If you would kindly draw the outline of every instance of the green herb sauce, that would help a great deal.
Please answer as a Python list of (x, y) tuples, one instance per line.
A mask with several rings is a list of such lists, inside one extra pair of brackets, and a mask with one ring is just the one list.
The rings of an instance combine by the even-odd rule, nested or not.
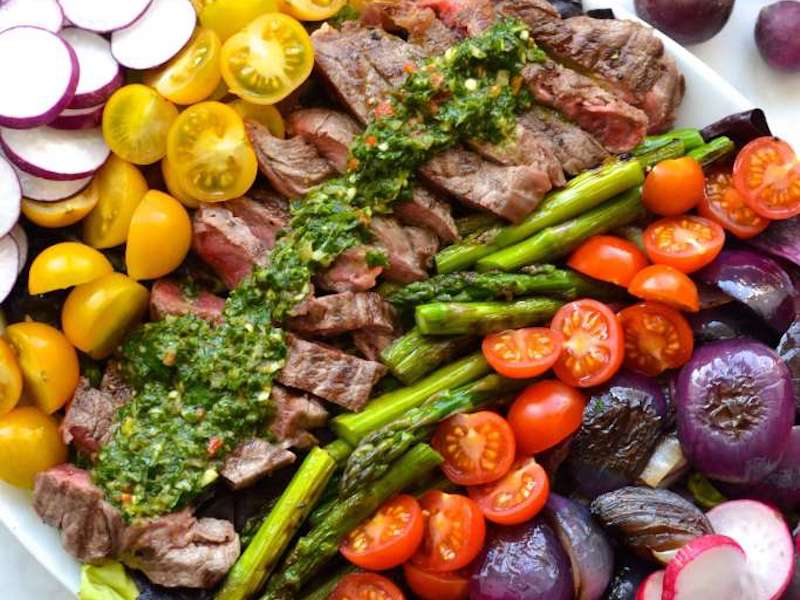
[[(119, 411), (113, 438), (101, 451), (92, 476), (128, 519), (164, 514), (188, 502), (216, 478), (224, 457), (243, 439), (262, 432), (271, 413), (270, 390), (274, 375), (283, 365), (287, 351), (283, 331), (277, 326), (308, 293), (312, 274), (330, 265), (343, 251), (371, 240), (369, 225), (372, 215), (391, 212), (392, 203), (410, 196), (415, 171), (435, 154), (469, 138), (499, 143), (515, 130), (515, 115), (530, 106), (531, 98), (522, 86), (520, 73), (525, 64), (543, 59), (523, 23), (509, 18), (420, 65), (409, 65), (406, 83), (376, 108), (376, 118), (352, 144), (349, 172), (320, 185), (292, 206), (291, 225), (272, 250), (268, 266), (258, 268), (230, 294), (225, 307), (223, 324), (214, 326), (192, 316), (172, 317), (140, 327), (122, 347), (122, 370), (136, 394), (133, 400)], [(369, 260), (378, 265), (387, 257), (375, 254)]]

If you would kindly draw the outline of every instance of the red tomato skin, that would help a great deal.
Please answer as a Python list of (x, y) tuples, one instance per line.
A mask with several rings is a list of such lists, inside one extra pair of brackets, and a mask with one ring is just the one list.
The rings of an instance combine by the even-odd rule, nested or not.
[(569, 267), (589, 277), (621, 286), (626, 288), (635, 274), (649, 264), (645, 255), (636, 245), (629, 241), (615, 236), (605, 235), (597, 235), (589, 238), (573, 252), (567, 263)]
[(755, 212), (764, 218), (777, 220), (790, 218), (800, 213), (800, 162), (791, 146), (780, 139), (769, 137), (761, 137), (749, 142), (738, 154), (733, 166), (733, 181), (736, 188), (742, 196), (746, 204)]
[(668, 265), (651, 265), (640, 272), (634, 279), (628, 289), (629, 294), (645, 300), (649, 300), (662, 303), (677, 309), (692, 312), (699, 312), (699, 295), (696, 284), (684, 273)]
[(373, 573), (350, 573), (341, 579), (331, 594), (328, 600), (405, 600), (404, 594), (392, 581), (380, 575)]
[(729, 170), (716, 169), (706, 176), (706, 187), (704, 196), (697, 208), (698, 213), (703, 217), (716, 222), (733, 235), (740, 239), (749, 239), (763, 232), (768, 226), (770, 221), (759, 215), (747, 205), (742, 195), (733, 184), (733, 179)]
[(574, 433), (581, 425), (586, 402), (584, 395), (577, 389), (557, 380), (546, 380), (531, 385), (520, 393), (509, 410), (507, 418), (515, 435), (518, 453), (526, 456), (542, 452), (557, 445)]
[(725, 242), (725, 233), (721, 226), (712, 220), (692, 215), (684, 215), (676, 217), (668, 217), (654, 222), (646, 228), (643, 238), (647, 253), (651, 261), (656, 264), (666, 264), (687, 274), (694, 272), (711, 263), (721, 251)]
[(663, 161), (657, 164), (646, 177), (643, 188), (642, 203), (647, 209), (656, 214), (664, 216), (676, 216), (693, 209), (702, 198), (704, 191), (704, 175), (701, 167), (698, 162), (689, 157), (682, 157)]
[[(645, 302), (625, 308), (617, 314), (623, 328), (626, 344), (625, 367), (652, 377), (658, 376), (664, 371), (681, 367), (691, 358), (694, 347), (694, 339), (692, 329), (685, 317), (675, 309), (655, 302)], [(646, 353), (648, 346), (654, 346), (663, 340), (655, 339), (663, 335), (664, 321), (668, 322), (669, 333), (673, 338), (663, 343), (671, 343), (676, 349), (666, 352), (662, 346), (653, 350), (659, 355), (645, 364), (636, 361), (636, 353), (643, 346)], [(638, 346), (633, 346), (638, 342), (641, 335), (649, 336)], [(651, 334), (646, 330), (653, 328)]]
[[(546, 504), (550, 491), (549, 479), (543, 468), (532, 458), (518, 460), (506, 477), (497, 482), (481, 486), (475, 486), (468, 488), (469, 495), (477, 504), (488, 521), (500, 525), (516, 525), (527, 522), (536, 516)], [(525, 490), (531, 495), (516, 504), (513, 508), (504, 510), (498, 509), (495, 505), (493, 500), (496, 494), (516, 493), (519, 489), (514, 486), (520, 482), (521, 472), (526, 474), (534, 481), (532, 490)]]
[[(523, 379), (535, 377), (547, 371), (558, 360), (563, 344), (563, 336), (547, 328), (538, 327), (504, 331), (486, 336), (482, 343), (482, 351), (487, 361), (493, 369), (505, 377)], [(537, 352), (537, 356), (525, 358), (519, 355), (526, 354), (531, 351)], [(507, 352), (509, 356), (502, 356), (503, 351)], [(517, 355), (513, 357), (515, 351)]]
[(424, 570), (409, 562), (403, 565), (406, 583), (413, 593), (422, 600), (466, 600), (469, 596), (469, 576), (460, 572), (447, 572), (437, 573)]

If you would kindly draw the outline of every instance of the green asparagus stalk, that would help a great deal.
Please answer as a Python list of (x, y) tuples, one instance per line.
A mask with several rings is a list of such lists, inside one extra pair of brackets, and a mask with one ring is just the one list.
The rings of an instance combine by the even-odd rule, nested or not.
[(686, 150), (688, 151), (706, 143), (698, 129), (687, 128), (674, 130), (660, 135), (649, 136), (632, 151), (633, 156), (639, 156), (647, 154), (666, 145), (674, 140), (679, 140), (683, 143)]
[(333, 458), (337, 465), (341, 466), (347, 459), (352, 451), (352, 447), (348, 443), (341, 439), (337, 439), (325, 446), (324, 449)]
[(431, 471), (442, 462), (441, 456), (426, 444), (419, 444), (402, 456), (381, 479), (366, 488), (361, 489), (336, 505), (328, 514), (325, 519), (299, 540), (282, 565), (280, 570), (269, 580), (262, 600), (286, 600), (295, 596), (305, 583), (312, 579), (327, 562), (337, 554), (339, 546), (346, 535), (371, 515), (386, 501)]
[(641, 188), (636, 188), (623, 193), (618, 197), (574, 219), (543, 230), (524, 241), (495, 253), (480, 260), (477, 265), (478, 270), (484, 271), (493, 270), (513, 271), (525, 265), (551, 261), (567, 254), (588, 237), (606, 232), (631, 223), (644, 215), (645, 211), (641, 203)]
[(430, 335), (484, 334), (538, 324), (549, 320), (564, 303), (556, 299), (535, 297), (508, 302), (445, 303), (432, 303), (418, 306), (415, 311), (415, 319), (417, 327), (422, 333)]
[(479, 212), (455, 220), (456, 225), (459, 235), (463, 237), (472, 235), (486, 231), (496, 226), (502, 225), (502, 221), (497, 217), (488, 213)]
[(701, 165), (705, 167), (722, 158), (729, 155), (735, 151), (735, 145), (732, 140), (724, 136), (714, 139), (707, 143), (690, 151), (687, 155), (698, 161)]
[(316, 585), (312, 582), (314, 589), (307, 594), (302, 596), (302, 600), (328, 600), (328, 599), (340, 581), (347, 575), (352, 573), (359, 572), (359, 569), (349, 564), (344, 566), (322, 583)]
[(340, 499), (347, 498), (358, 489), (368, 487), (370, 483), (382, 477), (396, 459), (404, 454), (412, 445), (427, 439), (438, 422), (454, 414), (473, 411), (495, 402), (502, 396), (522, 388), (527, 382), (502, 377), (492, 373), (471, 384), (436, 394), (419, 406), (408, 411), (398, 419), (364, 437), (349, 458), (340, 482)]
[(371, 401), (364, 410), (358, 413), (348, 413), (337, 416), (331, 422), (331, 429), (347, 443), (354, 446), (366, 435), (399, 418), (408, 411), (421, 404), (434, 394), (443, 390), (455, 388), (471, 382), (489, 373), (491, 369), (480, 352), (476, 352), (438, 370), (411, 386), (385, 394)]
[(381, 352), (381, 360), (390, 370), (393, 375), (407, 385), (411, 385), (424, 376), (463, 352), (473, 346), (475, 341), (472, 336), (441, 337), (432, 337), (422, 335), (417, 328), (412, 328), (408, 333), (394, 341)]
[(645, 169), (649, 168), (664, 160), (675, 158), (684, 155), (686, 151), (685, 147), (682, 141), (676, 139), (670, 141), (659, 147), (654, 149), (649, 152), (638, 157), (636, 159), (641, 165)]
[(317, 501), (335, 468), (335, 460), (324, 450), (315, 447), (307, 456), (299, 469), (261, 526), (250, 544), (231, 569), (216, 596), (216, 600), (244, 600), (259, 590), (262, 586), (291, 540)]
[(608, 298), (619, 294), (614, 286), (605, 285), (582, 276), (571, 270), (559, 269), (552, 265), (539, 265), (523, 273), (490, 273), (460, 272), (437, 275), (428, 279), (407, 285), (385, 298), (399, 309), (410, 309), (417, 305), (435, 302), (473, 302), (497, 299), (508, 300), (522, 296), (545, 295), (568, 299), (583, 296)]

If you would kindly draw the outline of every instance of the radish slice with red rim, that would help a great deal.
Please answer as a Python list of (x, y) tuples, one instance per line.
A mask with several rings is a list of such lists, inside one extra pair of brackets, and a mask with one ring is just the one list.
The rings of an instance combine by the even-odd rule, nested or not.
[(0, 237), (0, 302), (3, 302), (11, 292), (13, 288), (19, 273), (20, 256), (18, 247), (15, 241), (10, 234)]
[(31, 174), (48, 179), (60, 181), (81, 179), (93, 174), (105, 161), (110, 153), (99, 128), (89, 129), (63, 130), (47, 127), (41, 127), (34, 130), (24, 131), (9, 129), (0, 129), (0, 143), (8, 159), (21, 169)]
[(664, 569), (650, 574), (640, 585), (637, 591), (635, 600), (661, 600), (662, 598), (663, 582), (665, 573)]
[(18, 251), (18, 266), (17, 268), (18, 274), (22, 272), (26, 264), (28, 256), (29, 246), (28, 237), (23, 227), (18, 222), (12, 229), (9, 234), (11, 238), (15, 241)]
[(696, 538), (684, 545), (665, 569), (662, 596), (663, 600), (727, 600), (748, 598), (750, 600), (757, 600), (742, 594), (742, 586), (747, 560), (745, 552), (736, 541), (723, 535), (711, 534)]
[(101, 123), (105, 104), (86, 108), (72, 109), (65, 109), (50, 125), (50, 127), (67, 130), (74, 129), (84, 129), (98, 127)]
[(162, 65), (178, 53), (191, 37), (196, 23), (196, 13), (190, 0), (153, 0), (152, 4), (140, 18), (128, 27), (114, 32), (111, 38), (112, 53), (120, 64), (133, 69), (148, 69)]
[(122, 69), (112, 55), (109, 41), (97, 34), (92, 32), (73, 27), (62, 29), (60, 36), (74, 49), (79, 65), (80, 75), (75, 95), (69, 105), (69, 109), (78, 109), (96, 107), (106, 101), (114, 91), (122, 85), (123, 81)]
[(72, 24), (82, 28), (102, 33), (113, 31), (128, 26), (141, 16), (150, 5), (151, 0), (59, 0), (65, 16)]
[(10, 161), (7, 160), (4, 154), (0, 148), (0, 160), (6, 160), (14, 170), (16, 174), (20, 184), (23, 197), (33, 200), (42, 201), (56, 201), (68, 198), (76, 194), (86, 187), (92, 181), (92, 176), (70, 181), (55, 181), (35, 176), (21, 170)]
[(62, 10), (57, 0), (6, 0), (0, 3), (0, 32), (18, 26), (29, 26), (38, 27), (56, 33), (60, 31), (63, 25), (64, 17)]
[(79, 77), (79, 68), (76, 54), (66, 42), (54, 33), (37, 27), (19, 26), (0, 33), (0, 56), (4, 57), (0, 62), (0, 78), (3, 88), (0, 98), (0, 125), (15, 128), (32, 128), (49, 123), (70, 103), (74, 96)]
[(723, 503), (715, 507), (706, 514), (715, 532), (733, 538), (744, 550), (747, 556), (747, 561), (743, 593), (740, 597), (749, 600), (778, 600), (790, 582), (794, 571), (794, 549), (790, 531), (782, 515), (775, 509), (761, 502), (753, 500), (736, 500)]
[(0, 157), (0, 235), (5, 235), (12, 229), (19, 219), (22, 193), (19, 180), (13, 167), (4, 159)]

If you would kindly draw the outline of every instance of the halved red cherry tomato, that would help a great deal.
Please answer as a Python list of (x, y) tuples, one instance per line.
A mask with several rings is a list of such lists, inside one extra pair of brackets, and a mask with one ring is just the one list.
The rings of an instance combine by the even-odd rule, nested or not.
[(672, 308), (651, 301), (624, 308), (618, 315), (623, 328), (625, 343), (625, 366), (631, 369), (654, 377), (668, 369), (679, 368), (691, 358), (694, 346), (692, 329), (684, 316)]
[(405, 600), (404, 595), (394, 583), (385, 577), (372, 573), (351, 573), (342, 578), (330, 596), (328, 600)]
[(564, 348), (560, 357), (554, 366), (554, 371), (560, 380), (575, 387), (590, 387), (603, 383), (612, 377), (620, 368), (623, 358), (623, 346), (622, 331), (614, 313), (605, 304), (589, 299), (583, 299), (566, 304), (558, 311), (551, 322), (551, 328), (561, 333), (564, 337)]
[(586, 400), (580, 391), (557, 380), (545, 380), (532, 385), (521, 392), (508, 411), (508, 420), (515, 435), (518, 450), (521, 454), (530, 455), (541, 452), (556, 445), (568, 437), (580, 427)]
[(484, 515), (489, 521), (503, 525), (514, 525), (528, 521), (541, 511), (547, 501), (550, 489), (548, 475), (533, 457), (519, 459), (501, 480), (487, 485), (470, 487), (468, 491), (472, 499), (476, 501)]
[(653, 265), (642, 270), (634, 279), (628, 289), (629, 293), (641, 299), (660, 302), (681, 310), (693, 312), (699, 311), (699, 296), (696, 284), (684, 273), (668, 265)]
[(682, 214), (694, 208), (704, 195), (704, 176), (701, 165), (691, 157), (683, 157), (676, 159), (666, 160), (657, 164), (647, 176), (643, 187), (642, 202), (645, 207), (652, 212), (664, 216), (674, 216)]
[(745, 202), (743, 197), (734, 186), (732, 174), (726, 169), (717, 169), (707, 174), (704, 197), (698, 205), (697, 209), (700, 215), (716, 222), (729, 232), (741, 239), (749, 239), (762, 232), (769, 224), (769, 220), (762, 217), (753, 211)]
[(670, 217), (658, 220), (647, 227), (644, 234), (644, 244), (648, 255), (654, 263), (669, 265), (685, 273), (692, 273), (712, 262), (722, 249), (725, 241), (725, 233), (721, 226), (712, 220), (692, 215), (684, 215), (676, 217)]
[(435, 489), (424, 494), (419, 500), (425, 520), (425, 532), (422, 543), (411, 560), (413, 564), (423, 569), (434, 572), (455, 571), (468, 565), (480, 552), (485, 541), (486, 531), (484, 516), (476, 503), (466, 496), (455, 494), (447, 494)]
[(370, 570), (383, 570), (395, 567), (405, 562), (414, 554), (422, 540), (424, 525), (422, 512), (416, 499), (408, 495), (400, 495), (387, 502), (368, 520), (352, 531), (345, 539), (339, 550), (345, 558), (359, 567)]
[(534, 377), (543, 373), (553, 366), (560, 354), (564, 338), (559, 333), (546, 328), (522, 328), (524, 329), (508, 330), (486, 336), (482, 344), (482, 351), (488, 363), (499, 373), (507, 377), (524, 379)]
[(770, 137), (762, 137), (748, 143), (738, 154), (733, 169), (733, 179), (735, 187), (742, 195), (746, 204), (759, 215), (768, 219), (787, 219), (800, 213), (800, 160), (791, 147), (784, 141)]
[(629, 241), (615, 236), (598, 235), (589, 238), (573, 252), (568, 261), (568, 265), (573, 269), (590, 277), (625, 287), (629, 286), (630, 281), (636, 273), (649, 264), (644, 254), (636, 245)]
[(449, 418), (439, 425), (432, 441), (432, 446), (445, 458), (441, 467), (446, 477), (458, 485), (477, 485), (497, 480), (507, 472), (513, 462), (516, 450), (513, 431), (507, 421), (497, 414), (489, 411), (483, 411), (470, 414), (460, 414)]
[(466, 600), (469, 595), (469, 575), (460, 571), (452, 572), (442, 572), (438, 573), (424, 570), (410, 563), (404, 563), (403, 568), (406, 582), (411, 591), (422, 600)]

